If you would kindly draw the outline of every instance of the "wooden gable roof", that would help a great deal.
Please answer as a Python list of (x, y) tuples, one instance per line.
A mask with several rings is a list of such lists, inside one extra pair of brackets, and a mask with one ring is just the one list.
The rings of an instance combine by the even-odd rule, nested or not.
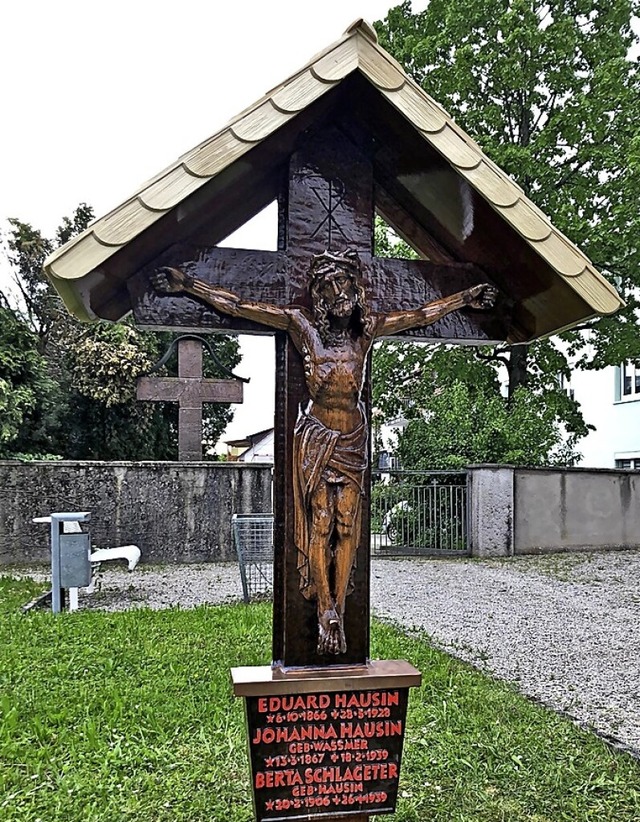
[(373, 28), (360, 19), (335, 43), (204, 142), (182, 155), (175, 163), (142, 186), (132, 197), (48, 257), (44, 269), (71, 312), (83, 320), (123, 318), (131, 309), (127, 281), (168, 244), (206, 232), (207, 242), (218, 243), (277, 196), (282, 168), (301, 134), (323, 118), (331, 117), (347, 97), (375, 148), (376, 208), (422, 255), (438, 262), (449, 260), (469, 261), (485, 268), (499, 287), (519, 305), (519, 327), (511, 330), (511, 342), (533, 339), (600, 314), (613, 313), (623, 305), (615, 290), (596, 270), (590, 260), (555, 227), (510, 177), (497, 167), (439, 105), (405, 74), (401, 66), (379, 45)]

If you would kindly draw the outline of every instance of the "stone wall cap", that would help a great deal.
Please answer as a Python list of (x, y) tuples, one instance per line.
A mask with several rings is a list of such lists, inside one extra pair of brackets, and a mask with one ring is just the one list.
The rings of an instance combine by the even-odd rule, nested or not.
[(0, 460), (0, 466), (75, 467), (106, 467), (151, 468), (155, 467), (162, 468), (183, 468), (188, 467), (233, 469), (231, 468), (254, 469), (273, 468), (273, 464), (264, 462), (260, 463), (254, 463), (234, 461), (210, 461), (206, 460), (200, 461), (112, 461), (88, 460), (12, 460)]

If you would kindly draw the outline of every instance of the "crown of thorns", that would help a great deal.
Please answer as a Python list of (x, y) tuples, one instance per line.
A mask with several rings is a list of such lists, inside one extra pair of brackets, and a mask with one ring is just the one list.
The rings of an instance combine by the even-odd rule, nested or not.
[(314, 285), (324, 277), (325, 272), (327, 265), (335, 265), (347, 270), (353, 275), (357, 277), (360, 273), (360, 260), (356, 252), (346, 252), (342, 255), (334, 254), (327, 251), (315, 256), (310, 266), (311, 284)]

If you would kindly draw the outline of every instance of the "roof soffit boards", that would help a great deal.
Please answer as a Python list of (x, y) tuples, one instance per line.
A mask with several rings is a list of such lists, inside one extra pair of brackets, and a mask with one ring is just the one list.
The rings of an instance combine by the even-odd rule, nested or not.
[[(127, 246), (144, 246), (144, 235), (162, 220), (180, 221), (191, 200), (198, 202), (200, 193), (209, 183), (242, 174), (245, 156), (266, 145), (271, 134), (284, 131), (356, 71), (360, 73), (384, 100), (412, 125), (416, 135), (442, 158), (445, 166), (453, 170), (532, 250), (588, 305), (594, 315), (614, 312), (623, 304), (612, 286), (597, 272), (587, 257), (550, 223), (547, 217), (528, 199), (518, 185), (486, 157), (478, 145), (459, 128), (443, 108), (409, 78), (398, 63), (378, 45), (374, 30), (365, 21), (356, 21), (342, 38), (309, 61), (301, 70), (232, 120), (220, 131), (179, 158), (174, 164), (143, 185), (132, 197), (54, 253), (45, 261), (45, 270), (72, 313), (82, 319), (94, 319), (92, 295), (95, 289), (103, 292), (102, 302), (108, 302), (111, 284), (104, 274), (112, 257), (127, 259)], [(114, 319), (128, 312), (127, 299), (120, 299), (106, 316)], [(131, 259), (132, 270), (118, 263), (118, 279), (124, 279), (135, 271), (136, 261)], [(403, 182), (410, 190), (412, 180)]]

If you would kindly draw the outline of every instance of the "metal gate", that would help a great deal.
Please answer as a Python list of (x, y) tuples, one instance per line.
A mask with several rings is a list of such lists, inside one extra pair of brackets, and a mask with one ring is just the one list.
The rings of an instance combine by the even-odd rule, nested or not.
[(465, 556), (470, 554), (470, 543), (468, 535), (468, 485), (466, 472), (392, 470), (387, 472), (372, 473), (371, 505), (371, 546), (373, 554), (384, 555), (436, 555)]

